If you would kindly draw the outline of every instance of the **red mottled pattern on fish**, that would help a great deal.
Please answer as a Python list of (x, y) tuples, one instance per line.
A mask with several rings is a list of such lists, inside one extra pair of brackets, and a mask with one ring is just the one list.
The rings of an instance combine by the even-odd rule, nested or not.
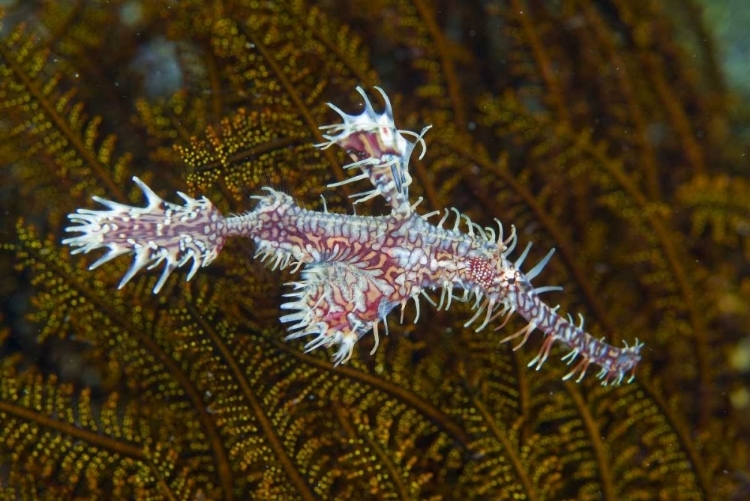
[[(322, 127), (326, 142), (317, 146), (322, 149), (335, 145), (344, 149), (353, 161), (345, 167), (361, 173), (333, 186), (368, 179), (373, 189), (354, 195), (354, 205), (381, 195), (391, 205), (389, 216), (357, 216), (307, 210), (297, 205), (290, 196), (266, 186), (254, 210), (238, 216), (223, 217), (207, 198), (195, 199), (179, 192), (183, 206), (164, 201), (137, 178), (133, 178), (147, 198), (147, 206), (139, 208), (95, 197), (107, 210), (80, 209), (68, 217), (75, 224), (65, 229), (78, 235), (62, 240), (80, 254), (103, 247), (108, 251), (91, 265), (92, 269), (120, 255), (133, 252), (134, 262), (120, 283), (121, 288), (141, 269), (164, 266), (153, 292), (158, 293), (173, 270), (190, 262), (187, 280), (216, 258), (227, 238), (238, 236), (254, 239), (258, 256), (274, 268), (292, 266), (294, 272), (302, 270), (300, 280), (292, 283), (281, 321), (290, 324), (288, 339), (312, 336), (305, 349), (335, 348), (334, 364), (347, 363), (358, 339), (373, 330), (377, 350), (380, 321), (388, 331), (386, 316), (398, 305), (402, 310), (412, 298), (420, 315), (419, 298), (431, 290), (441, 289), (437, 309), (449, 308), (453, 301), (473, 301), (475, 313), (464, 327), (477, 323), (477, 332), (501, 316), (500, 330), (515, 312), (529, 323), (522, 329), (498, 342), (520, 339), (514, 349), (520, 348), (537, 328), (546, 336), (540, 352), (528, 365), (540, 369), (556, 340), (571, 350), (563, 359), (569, 363), (579, 361), (563, 379), (582, 379), (591, 363), (599, 366), (602, 384), (632, 381), (643, 344), (637, 341), (631, 346), (615, 347), (584, 332), (582, 316), (577, 324), (568, 316), (564, 318), (542, 301), (538, 295), (560, 287), (534, 287), (530, 282), (544, 269), (553, 251), (527, 272), (520, 271), (531, 244), (513, 262), (508, 259), (518, 243), (514, 226), (507, 237), (499, 220), (496, 228), (481, 227), (454, 209), (419, 215), (409, 200), (408, 189), (412, 181), (407, 165), (415, 146), (426, 148), (423, 137), (429, 126), (418, 133), (396, 129), (389, 100), (380, 88), (386, 109), (378, 114), (361, 88), (357, 89), (365, 100), (365, 109), (360, 115), (349, 115), (330, 104), (344, 122)], [(455, 215), (452, 227), (444, 227), (451, 213)], [(427, 219), (443, 214), (437, 225)]]

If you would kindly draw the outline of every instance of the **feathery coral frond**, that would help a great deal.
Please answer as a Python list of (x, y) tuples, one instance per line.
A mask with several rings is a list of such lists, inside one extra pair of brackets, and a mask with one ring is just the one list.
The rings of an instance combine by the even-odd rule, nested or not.
[[(742, 114), (732, 114), (715, 71), (704, 71), (710, 45), (701, 31), (688, 51), (682, 47), (681, 4), (664, 11), (660, 2), (353, 0), (268, 2), (222, 1), (142, 2), (64, 0), (60, 2), (10, 2), (0, 37), (1, 274), (0, 357), (3, 366), (0, 456), (0, 497), (16, 499), (330, 499), (640, 499), (653, 498), (718, 500), (747, 498), (746, 358), (742, 343), (750, 317), (742, 202)], [(317, 126), (337, 120), (327, 101), (356, 116), (365, 110), (355, 88), (371, 89), (378, 85), (389, 94), (398, 126), (414, 130), (432, 123), (424, 158), (411, 157), (409, 192), (419, 214), (454, 207), (488, 234), (494, 217), (515, 224), (519, 245), (534, 240), (522, 270), (531, 270), (553, 248), (557, 250), (536, 281), (563, 286), (565, 292), (541, 296), (561, 311), (582, 312), (592, 335), (615, 341), (644, 339), (637, 381), (617, 389), (559, 381), (571, 367), (551, 362), (538, 372), (526, 368), (543, 344), (532, 334), (523, 350), (513, 351), (480, 327), (489, 305), (467, 326), (474, 304), (446, 294), (441, 309), (406, 306), (403, 325), (379, 322), (378, 351), (373, 335), (359, 339), (347, 364), (335, 367), (323, 352), (304, 353), (303, 342), (286, 342), (278, 317), (298, 312), (279, 299), (296, 263), (277, 273), (261, 269), (246, 241), (229, 238), (218, 258), (186, 284), (189, 267), (175, 269), (154, 296), (160, 273), (138, 274), (120, 291), (115, 287), (130, 265), (124, 256), (90, 272), (61, 245), (65, 215), (99, 197), (142, 209), (143, 193), (129, 180), (135, 175), (171, 204), (175, 190), (210, 199), (223, 215), (253, 208), (247, 198), (268, 185), (298, 206), (326, 213), (333, 220), (352, 210), (346, 198), (362, 184), (323, 188), (353, 177), (346, 152), (313, 148), (326, 140)], [(390, 213), (383, 199), (356, 206), (360, 215)], [(513, 316), (504, 327), (505, 336), (525, 327)], [(142, 460), (121, 455), (124, 445), (141, 450)], [(78, 472), (74, 493), (69, 490), (69, 472)], [(566, 354), (554, 345), (549, 358)]]

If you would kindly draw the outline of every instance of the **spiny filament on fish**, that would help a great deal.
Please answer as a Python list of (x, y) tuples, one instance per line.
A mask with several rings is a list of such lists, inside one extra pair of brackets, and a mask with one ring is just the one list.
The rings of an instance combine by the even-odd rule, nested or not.
[[(478, 321), (477, 332), (501, 316), (503, 320), (496, 329), (503, 328), (513, 313), (519, 313), (529, 324), (499, 342), (520, 339), (514, 350), (522, 347), (534, 330), (541, 330), (545, 337), (539, 354), (528, 364), (538, 369), (544, 364), (555, 341), (559, 341), (570, 350), (563, 360), (577, 365), (563, 378), (581, 380), (591, 364), (599, 365), (602, 384), (620, 384), (628, 373), (632, 381), (643, 344), (636, 340), (633, 346), (615, 347), (584, 332), (582, 316), (577, 323), (543, 303), (538, 295), (560, 287), (535, 287), (530, 283), (543, 269), (553, 254), (552, 250), (526, 274), (521, 271), (530, 243), (515, 261), (509, 260), (518, 240), (514, 226), (507, 238), (498, 219), (496, 228), (481, 227), (456, 210), (453, 227), (444, 227), (452, 211), (444, 210), (437, 225), (427, 222), (441, 211), (419, 216), (409, 198), (409, 158), (418, 144), (424, 156), (426, 146), (422, 137), (429, 127), (418, 133), (396, 129), (388, 96), (378, 87), (386, 106), (383, 113), (376, 113), (362, 88), (357, 88), (365, 103), (364, 112), (352, 116), (331, 105), (344, 122), (323, 127), (325, 142), (316, 146), (323, 149), (336, 145), (344, 149), (353, 161), (345, 169), (358, 169), (360, 174), (328, 187), (369, 179), (373, 189), (352, 196), (356, 204), (381, 195), (390, 204), (390, 214), (374, 217), (317, 212), (299, 207), (290, 196), (266, 186), (264, 195), (255, 196), (258, 202), (254, 210), (238, 216), (225, 217), (204, 197), (198, 200), (179, 192), (183, 206), (164, 201), (139, 179), (133, 178), (147, 198), (147, 207), (136, 207), (94, 197), (106, 210), (80, 209), (67, 217), (75, 224), (65, 229), (78, 235), (62, 240), (79, 254), (103, 247), (108, 251), (89, 267), (94, 268), (122, 254), (134, 253), (134, 261), (120, 283), (121, 288), (141, 269), (165, 265), (153, 291), (157, 294), (175, 268), (191, 263), (187, 279), (216, 258), (228, 237), (247, 236), (256, 242), (256, 255), (276, 269), (292, 265), (294, 273), (301, 269), (301, 280), (291, 283), (292, 290), (281, 308), (291, 311), (279, 320), (291, 324), (287, 340), (312, 336), (305, 349), (338, 347), (333, 359), (336, 365), (349, 361), (356, 341), (373, 330), (377, 350), (380, 321), (388, 329), (386, 317), (399, 304), (402, 308), (413, 298), (419, 319), (419, 296), (429, 290), (442, 289), (437, 308), (449, 308), (453, 300), (474, 301), (475, 315), (465, 323), (465, 328)], [(456, 289), (464, 290), (461, 296), (453, 295)], [(468, 232), (460, 232), (462, 221)]]

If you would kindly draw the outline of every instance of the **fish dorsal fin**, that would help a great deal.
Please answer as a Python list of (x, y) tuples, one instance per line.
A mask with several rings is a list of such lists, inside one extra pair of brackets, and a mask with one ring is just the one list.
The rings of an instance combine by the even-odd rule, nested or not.
[[(343, 123), (320, 127), (327, 133), (323, 135), (327, 142), (317, 145), (321, 150), (335, 144), (343, 148), (353, 161), (344, 168), (349, 169), (359, 168), (362, 174), (328, 186), (333, 187), (368, 178), (374, 188), (351, 196), (356, 199), (354, 204), (382, 195), (392, 207), (394, 215), (409, 215), (412, 211), (409, 201), (408, 188), (412, 181), (408, 166), (410, 157), (416, 145), (421, 144), (423, 149), (420, 158), (424, 155), (426, 148), (422, 137), (429, 128), (428, 126), (419, 133), (398, 130), (395, 124), (391, 105), (388, 97), (381, 88), (375, 87), (381, 94), (385, 103), (385, 107), (382, 113), (377, 113), (363, 89), (357, 86), (357, 91), (363, 96), (365, 109), (358, 115), (347, 114), (334, 105), (329, 103), (330, 107), (342, 117)], [(415, 141), (411, 142), (405, 139), (403, 133), (415, 137)]]

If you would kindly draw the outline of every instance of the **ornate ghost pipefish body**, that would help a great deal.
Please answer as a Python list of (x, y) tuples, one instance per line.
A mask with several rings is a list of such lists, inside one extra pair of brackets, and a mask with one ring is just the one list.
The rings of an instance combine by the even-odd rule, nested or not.
[[(632, 381), (643, 344), (636, 340), (633, 346), (615, 347), (584, 332), (582, 316), (578, 325), (541, 301), (540, 294), (560, 287), (535, 287), (530, 283), (542, 270), (553, 254), (552, 250), (526, 274), (520, 270), (531, 245), (513, 262), (509, 258), (518, 241), (514, 226), (506, 239), (501, 223), (484, 229), (454, 209), (455, 221), (452, 227), (443, 227), (451, 213), (447, 208), (436, 226), (427, 221), (435, 214), (419, 215), (409, 200), (409, 159), (417, 144), (425, 151), (423, 136), (429, 126), (419, 134), (396, 129), (390, 102), (381, 88), (386, 110), (377, 114), (361, 87), (357, 89), (365, 100), (365, 109), (360, 115), (349, 115), (330, 104), (344, 122), (322, 127), (326, 141), (316, 147), (341, 146), (354, 161), (345, 167), (360, 173), (331, 187), (367, 179), (374, 189), (354, 195), (356, 204), (378, 196), (384, 197), (392, 209), (388, 216), (360, 216), (311, 211), (298, 206), (290, 196), (266, 186), (254, 210), (238, 216), (225, 217), (204, 197), (198, 200), (178, 192), (185, 203), (180, 205), (164, 201), (139, 179), (133, 178), (147, 198), (147, 207), (136, 207), (94, 197), (106, 210), (81, 209), (67, 216), (74, 224), (64, 231), (81, 234), (62, 240), (79, 254), (103, 247), (108, 251), (89, 267), (94, 268), (122, 254), (134, 253), (134, 261), (120, 283), (121, 288), (141, 269), (164, 266), (153, 292), (158, 293), (173, 270), (190, 263), (187, 280), (217, 257), (227, 238), (237, 236), (253, 238), (257, 247), (256, 257), (271, 261), (272, 268), (293, 266), (293, 272), (302, 269), (300, 280), (291, 283), (290, 301), (280, 307), (291, 312), (281, 317), (281, 322), (290, 323), (288, 339), (314, 336), (306, 345), (307, 352), (320, 347), (338, 347), (333, 359), (336, 365), (348, 362), (356, 342), (372, 329), (377, 347), (380, 321), (387, 330), (386, 316), (399, 304), (402, 309), (413, 298), (419, 318), (419, 296), (432, 289), (443, 289), (437, 307), (447, 309), (453, 300), (474, 300), (475, 314), (464, 326), (479, 321), (477, 332), (504, 315), (501, 329), (514, 312), (522, 316), (529, 324), (500, 342), (521, 338), (515, 349), (521, 348), (533, 330), (540, 329), (545, 337), (540, 352), (528, 365), (540, 369), (556, 340), (571, 350), (564, 358), (569, 364), (581, 358), (564, 379), (582, 379), (591, 363), (600, 366), (599, 378), (606, 383), (620, 384), (628, 373)], [(454, 297), (454, 289), (463, 289), (463, 297)], [(414, 137), (414, 143), (404, 139), (404, 134)], [(463, 220), (468, 233), (459, 231)]]

